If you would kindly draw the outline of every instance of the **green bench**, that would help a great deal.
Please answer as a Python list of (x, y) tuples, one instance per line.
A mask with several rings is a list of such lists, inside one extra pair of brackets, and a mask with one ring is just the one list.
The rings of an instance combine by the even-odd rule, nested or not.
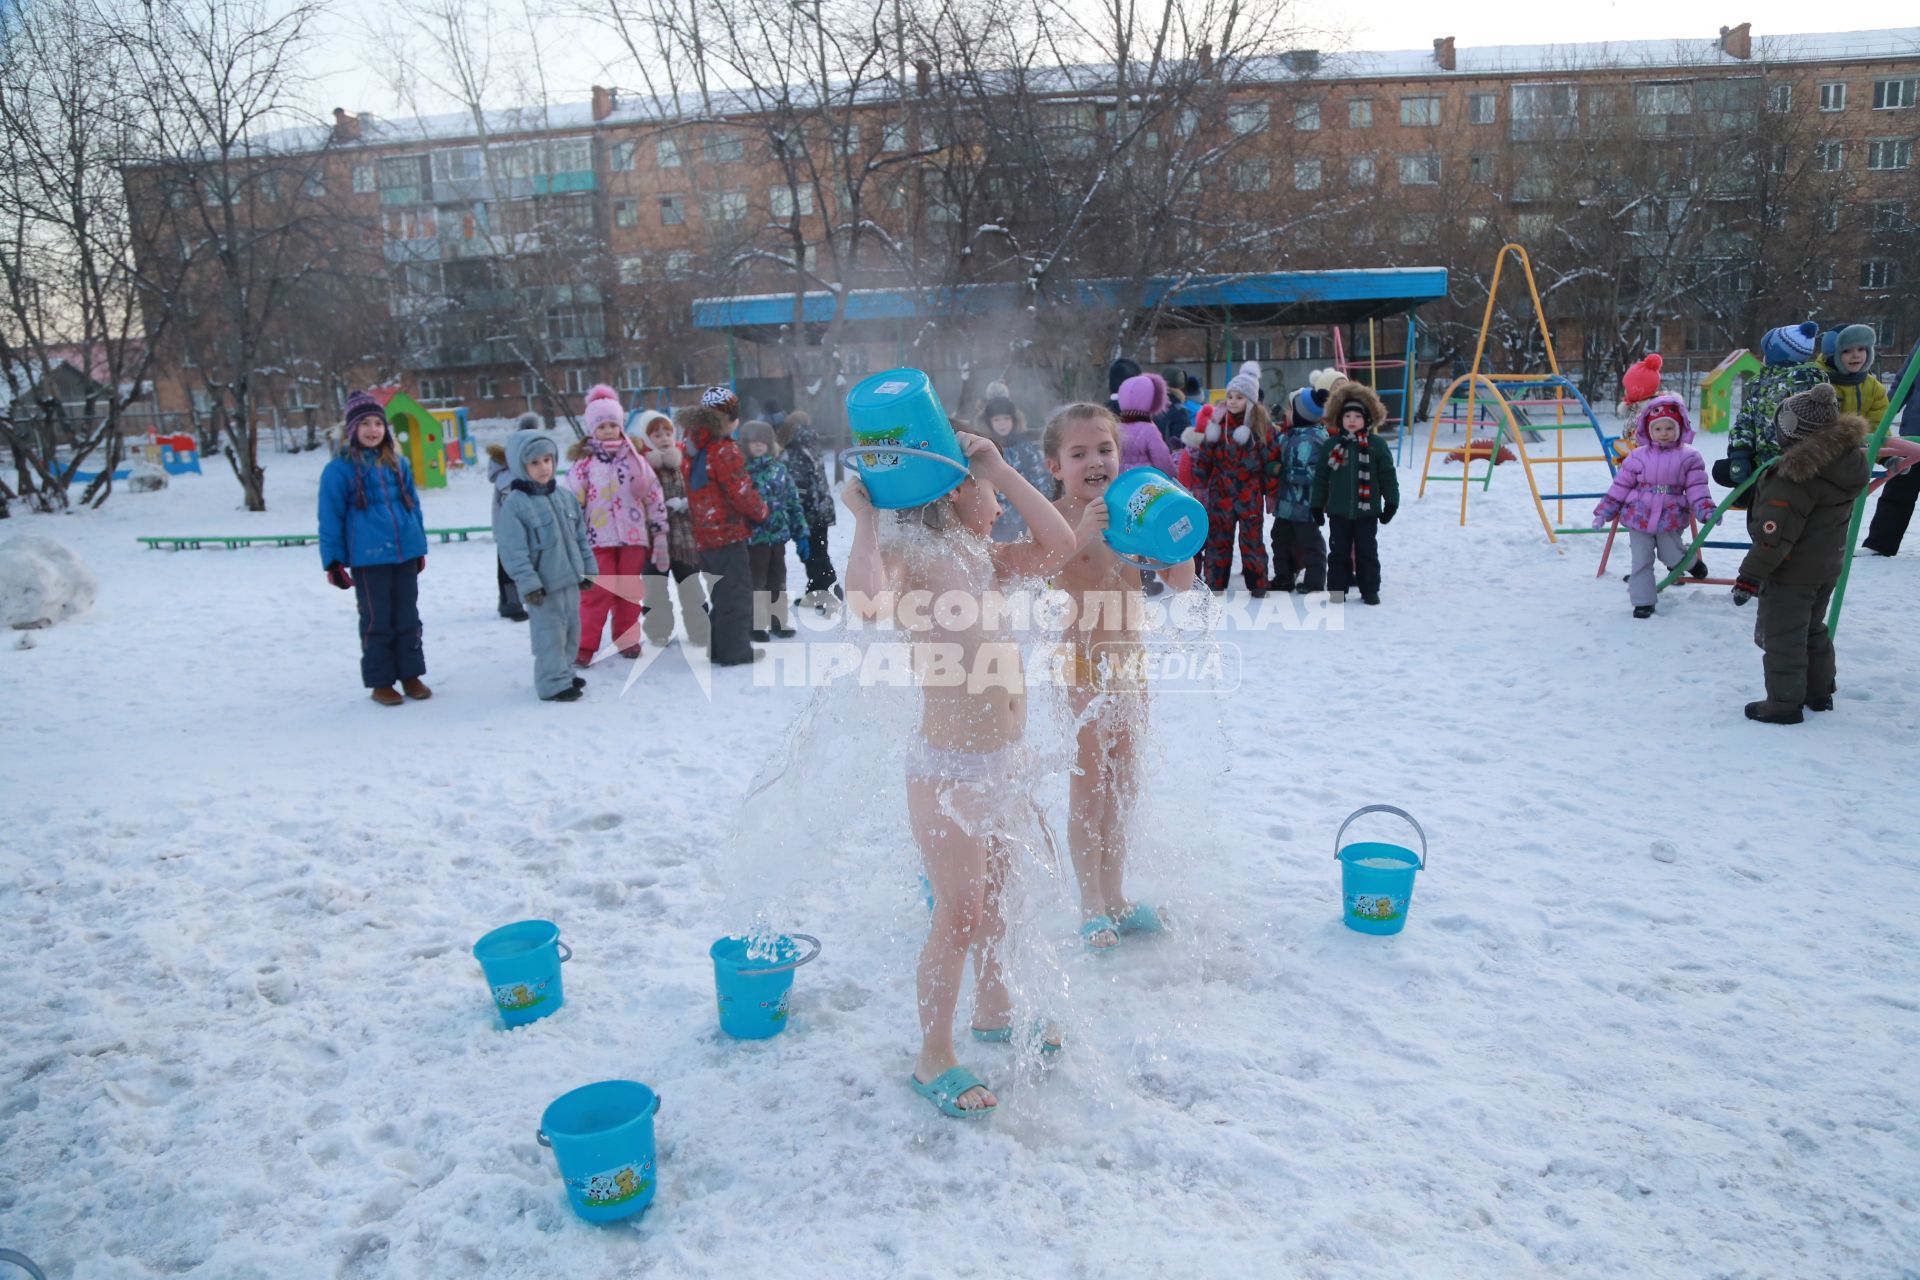
[[(210, 545), (218, 545), (229, 550), (245, 546), (264, 545), (280, 547), (313, 545), (319, 541), (317, 533), (227, 536), (219, 535), (169, 536), (141, 536), (136, 540), (149, 549), (184, 550), (198, 550)], [(492, 533), (491, 526), (428, 528), (424, 532), (444, 544), (456, 539), (465, 543), (472, 535)]]

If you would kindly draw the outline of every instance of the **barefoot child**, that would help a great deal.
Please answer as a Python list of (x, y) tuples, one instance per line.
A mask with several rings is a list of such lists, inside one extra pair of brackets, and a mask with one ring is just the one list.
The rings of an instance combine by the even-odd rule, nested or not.
[[(1063, 643), (1063, 674), (1068, 706), (1075, 720), (1076, 764), (1070, 783), (1069, 847), (1083, 901), (1081, 935), (1093, 950), (1109, 950), (1128, 932), (1159, 932), (1165, 924), (1155, 907), (1126, 900), (1123, 887), (1128, 821), (1143, 780), (1139, 766), (1147, 703), (1135, 594), (1142, 591), (1139, 568), (1120, 559), (1102, 537), (1110, 522), (1105, 496), (1123, 457), (1119, 423), (1105, 407), (1080, 402), (1057, 409), (1046, 424), (1041, 441), (1059, 492), (1053, 507), (1076, 531), (1076, 553), (1052, 584), (1073, 596), (1076, 617)], [(1188, 590), (1196, 576), (1191, 560), (1155, 570), (1173, 591)]]
[[(975, 964), (975, 1028), (981, 1039), (1005, 1039), (1013, 1004), (1003, 976), (1001, 891), (1009, 860), (1001, 808), (1017, 792), (1028, 703), (1017, 641), (947, 611), (904, 607), (907, 592), (936, 600), (948, 592), (979, 594), (1007, 581), (1054, 573), (1075, 548), (1074, 532), (1042, 495), (1006, 462), (987, 439), (962, 432), (958, 435), (971, 475), (958, 489), (933, 503), (903, 511), (877, 512), (857, 477), (842, 492), (856, 524), (847, 570), (848, 604), (858, 616), (872, 620), (886, 614), (911, 637), (923, 700), (919, 733), (908, 748), (906, 764), (908, 811), (933, 895), (932, 922), (915, 971), (922, 1041), (910, 1085), (950, 1117), (979, 1118), (995, 1109), (997, 1098), (956, 1058), (952, 1021), (969, 952)], [(994, 544), (989, 535), (998, 511), (994, 490), (1004, 493), (1033, 531), (1030, 540)]]

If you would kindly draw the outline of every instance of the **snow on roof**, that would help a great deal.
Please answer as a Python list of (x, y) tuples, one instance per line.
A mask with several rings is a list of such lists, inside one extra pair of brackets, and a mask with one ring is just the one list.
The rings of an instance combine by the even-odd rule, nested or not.
[[(1845, 32), (1786, 34), (1754, 37), (1751, 59), (1738, 59), (1723, 51), (1717, 38), (1456, 47), (1456, 69), (1450, 73), (1437, 67), (1432, 50), (1324, 52), (1311, 67), (1287, 54), (1253, 60), (1242, 68), (1247, 83), (1354, 79), (1455, 79), (1489, 75), (1548, 74), (1578, 70), (1647, 70), (1920, 58), (1920, 26)], [(749, 114), (773, 107), (768, 95), (740, 88), (713, 93), (705, 111), (691, 94), (675, 100), (622, 91), (616, 95), (607, 122), (595, 122), (589, 100), (493, 109), (483, 113), (486, 133), (504, 135), (592, 130), (598, 123), (661, 123)], [(481, 136), (471, 113), (464, 111), (403, 119), (360, 114), (361, 138), (337, 145), (349, 148), (473, 140)], [(1034, 80), (1041, 93), (1110, 90), (1106, 66), (1087, 65), (1037, 69)], [(261, 136), (256, 145), (271, 152), (316, 151), (325, 145), (332, 129), (323, 125), (283, 129)], [(857, 95), (863, 100), (880, 101), (892, 91), (889, 81), (875, 79)], [(795, 103), (804, 107), (815, 92), (806, 85), (791, 90)], [(845, 95), (845, 85), (830, 90), (835, 98)]]

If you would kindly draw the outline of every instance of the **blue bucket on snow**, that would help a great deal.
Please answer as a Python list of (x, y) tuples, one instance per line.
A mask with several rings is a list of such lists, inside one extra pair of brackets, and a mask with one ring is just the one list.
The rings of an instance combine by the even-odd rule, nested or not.
[[(1403, 930), (1417, 871), (1426, 868), (1427, 841), (1421, 825), (1406, 811), (1390, 805), (1367, 805), (1351, 813), (1336, 833), (1336, 857), (1342, 864), (1343, 919), (1348, 928), (1365, 933), (1390, 936)], [(1382, 842), (1360, 842), (1343, 848), (1341, 842), (1347, 827), (1358, 817), (1375, 812), (1393, 814), (1407, 821), (1420, 837), (1421, 852), (1417, 854), (1404, 846)]]
[(562, 1095), (545, 1109), (535, 1138), (542, 1145), (552, 1149), (574, 1211), (587, 1221), (604, 1222), (626, 1218), (646, 1208), (653, 1200), (657, 1184), (654, 1120), (661, 1098), (646, 1085), (623, 1079), (588, 1084)]
[(495, 929), (478, 940), (471, 950), (481, 965), (496, 1008), (508, 1028), (520, 1026), (549, 1015), (563, 1004), (561, 965), (571, 958), (571, 950), (559, 940), (559, 926), (547, 920), (526, 920)]
[[(730, 935), (713, 942), (709, 953), (714, 965), (720, 1029), (738, 1039), (768, 1038), (783, 1030), (788, 1020), (793, 971), (819, 956), (821, 942), (808, 934), (779, 935), (771, 957), (749, 957), (749, 938)], [(799, 942), (810, 944), (813, 950), (802, 956)]]
[(899, 368), (868, 376), (847, 392), (846, 403), (853, 446), (840, 454), (842, 461), (860, 475), (873, 506), (879, 509), (906, 509), (932, 502), (956, 489), (969, 476), (968, 463), (929, 377), (918, 369)]
[(1208, 532), (1206, 509), (1174, 480), (1153, 467), (1136, 465), (1111, 480), (1105, 495), (1111, 521), (1103, 537), (1111, 549), (1121, 558), (1143, 569), (1156, 570), (1192, 559), (1203, 547)]

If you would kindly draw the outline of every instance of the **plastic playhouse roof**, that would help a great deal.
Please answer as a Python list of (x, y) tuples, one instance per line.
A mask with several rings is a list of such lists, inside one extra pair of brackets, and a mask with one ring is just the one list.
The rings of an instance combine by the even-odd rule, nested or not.
[[(1145, 306), (1165, 305), (1170, 327), (1220, 326), (1228, 317), (1242, 325), (1333, 324), (1400, 314), (1447, 296), (1448, 271), (1440, 266), (1365, 270), (1307, 271), (1148, 279), (1141, 295)], [(1024, 285), (1007, 282), (918, 289), (902, 288), (852, 290), (847, 295), (846, 315), (850, 337), (891, 336), (898, 322), (957, 316), (985, 316), (1043, 305)], [(695, 327), (769, 341), (793, 324), (794, 294), (778, 293), (697, 299), (692, 303)], [(1118, 280), (1076, 281), (1068, 298), (1047, 300), (1048, 307), (1117, 309), (1128, 305), (1133, 282)], [(822, 329), (834, 316), (834, 294), (815, 290), (802, 298), (803, 326)]]

